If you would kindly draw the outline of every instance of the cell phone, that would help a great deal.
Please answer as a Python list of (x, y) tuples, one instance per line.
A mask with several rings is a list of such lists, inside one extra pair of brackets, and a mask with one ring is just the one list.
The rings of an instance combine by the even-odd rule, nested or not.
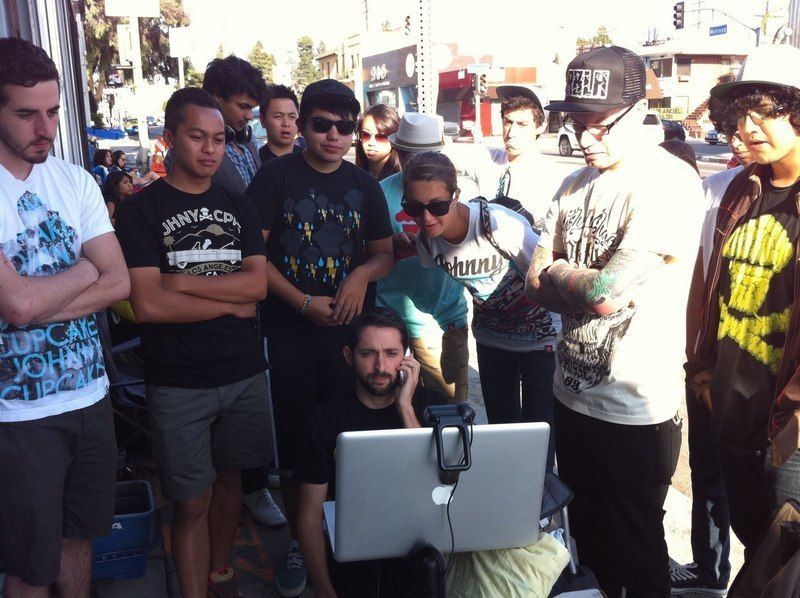
[[(403, 386), (405, 384), (407, 377), (406, 371), (401, 369), (399, 372), (399, 386)], [(412, 355), (411, 351), (409, 346), (409, 348), (407, 348), (405, 354), (404, 353), (404, 358)]]

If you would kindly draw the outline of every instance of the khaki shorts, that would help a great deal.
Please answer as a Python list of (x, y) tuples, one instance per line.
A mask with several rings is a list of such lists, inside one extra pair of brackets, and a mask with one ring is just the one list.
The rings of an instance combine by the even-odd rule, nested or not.
[(264, 373), (260, 373), (244, 380), (216, 388), (189, 389), (165, 386), (147, 385), (148, 411), (155, 455), (159, 463), (163, 496), (172, 501), (181, 501), (198, 497), (211, 487), (218, 471), (249, 469), (268, 465), (272, 458), (272, 432), (268, 414), (268, 399)]

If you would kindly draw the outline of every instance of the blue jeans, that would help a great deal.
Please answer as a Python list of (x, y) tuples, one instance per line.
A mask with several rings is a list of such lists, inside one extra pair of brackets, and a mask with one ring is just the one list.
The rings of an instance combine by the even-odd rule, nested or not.
[(686, 397), (688, 429), (689, 458), (692, 488), (691, 541), (693, 560), (697, 564), (702, 576), (711, 581), (716, 581), (727, 584), (730, 577), (730, 518), (726, 493), (713, 436), (711, 415), (705, 405), (697, 400), (693, 392), (687, 388)]
[(539, 351), (517, 352), (494, 348), (478, 343), (476, 347), (478, 360), (481, 387), (489, 423), (547, 422), (551, 427), (546, 470), (552, 472), (555, 449), (554, 416), (553, 378), (555, 369), (554, 352)]
[(745, 562), (751, 561), (772, 521), (775, 510), (789, 498), (800, 501), (800, 451), (796, 451), (782, 466), (776, 468), (771, 466), (770, 453), (768, 448), (742, 454), (734, 453), (718, 445), (718, 452), (728, 498), (732, 528), (744, 546), (745, 550)]

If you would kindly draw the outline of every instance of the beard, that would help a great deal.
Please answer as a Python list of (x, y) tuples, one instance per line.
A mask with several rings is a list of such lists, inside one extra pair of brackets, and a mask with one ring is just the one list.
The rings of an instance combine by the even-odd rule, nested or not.
[[(365, 376), (359, 375), (357, 377), (359, 384), (369, 392), (372, 396), (379, 397), (384, 397), (393, 393), (399, 379), (399, 374), (392, 375), (388, 372), (376, 372)], [(370, 378), (376, 376), (387, 376), (390, 378), (390, 382), (381, 384), (376, 382)]]
[[(39, 164), (45, 162), (52, 147), (53, 140), (45, 137), (40, 137), (27, 146), (23, 146), (13, 139), (5, 129), (0, 128), (0, 143), (6, 147), (11, 154), (31, 164)], [(41, 150), (33, 148), (33, 143), (41, 142), (46, 140), (49, 144), (46, 150)]]

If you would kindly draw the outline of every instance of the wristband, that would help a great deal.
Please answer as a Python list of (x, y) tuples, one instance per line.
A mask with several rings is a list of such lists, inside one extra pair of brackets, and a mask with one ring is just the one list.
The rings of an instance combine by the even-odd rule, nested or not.
[(311, 295), (307, 294), (304, 297), (304, 298), (302, 306), (298, 309), (297, 313), (300, 315), (304, 315), (308, 310), (310, 306), (311, 300)]

